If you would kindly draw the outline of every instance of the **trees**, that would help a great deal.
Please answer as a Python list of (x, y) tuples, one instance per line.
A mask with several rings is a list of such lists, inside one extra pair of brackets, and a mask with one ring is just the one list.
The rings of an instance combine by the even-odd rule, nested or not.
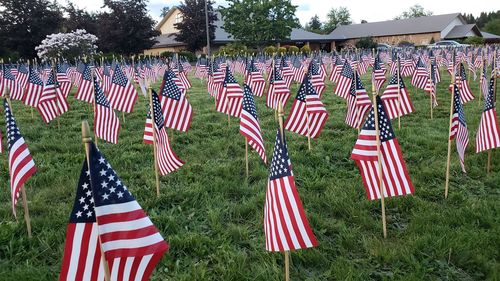
[(327, 20), (324, 26), (324, 29), (326, 33), (330, 33), (331, 32), (339, 25), (347, 25), (352, 23), (350, 12), (346, 7), (341, 7), (337, 8), (332, 8), (327, 15)]
[(297, 6), (292, 5), (290, 0), (228, 0), (228, 7), (219, 7), (224, 20), (224, 29), (233, 37), (248, 46), (254, 46), (260, 49), (267, 44), (285, 40), (291, 35), (292, 28), (299, 27), (298, 21), (295, 15)]
[(96, 34), (98, 27), (98, 14), (88, 12), (82, 9), (77, 8), (72, 2), (68, 2), (67, 6), (63, 8), (67, 15), (63, 22), (63, 31), (68, 32), (74, 31), (78, 29), (83, 29), (92, 34)]
[(161, 13), (160, 16), (163, 17), (167, 14), (170, 9), (170, 8), (169, 6), (165, 6), (161, 9)]
[(498, 18), (490, 21), (485, 24), (484, 29), (486, 32), (493, 33), (493, 34), (500, 35), (500, 18)]
[(39, 44), (46, 35), (56, 32), (60, 29), (63, 19), (60, 7), (54, 2), (50, 2), (46, 0), (0, 0), (0, 37), (0, 56), (18, 56), (28, 58), (34, 58), (36, 55), (35, 47)]
[(318, 33), (322, 33), (322, 24), (317, 14), (313, 16), (308, 23), (306, 23), (305, 29), (309, 31)]
[(423, 7), (421, 5), (417, 4), (415, 5), (410, 7), (408, 11), (404, 11), (402, 14), (394, 18), (394, 19), (398, 20), (401, 19), (405, 19), (419, 17), (426, 16), (430, 16), (434, 13), (431, 11), (425, 11)]
[(98, 22), (99, 26), (97, 34), (99, 38), (98, 45), (101, 51), (106, 52), (113, 52), (130, 55), (139, 53), (146, 49), (151, 47), (156, 42), (154, 37), (161, 34), (154, 29), (155, 22), (149, 15), (146, 6), (146, 0), (104, 0), (104, 7), (110, 10), (100, 14)]
[[(192, 52), (196, 51), (207, 45), (206, 35), (205, 0), (186, 0), (178, 6), (179, 9), (182, 13), (184, 19), (180, 22), (173, 25), (180, 31), (175, 36), (175, 40), (187, 43), (187, 49)], [(217, 20), (217, 16), (213, 10), (213, 1), (208, 0), (207, 5), (209, 25), (209, 32), (210, 40), (215, 39), (215, 26), (213, 23)]]
[(96, 54), (97, 47), (95, 44), (98, 39), (95, 35), (87, 33), (84, 29), (79, 29), (69, 33), (62, 33), (50, 34), (42, 41), (40, 45), (35, 48), (39, 57), (46, 60), (59, 58), (57, 59), (73, 59), (83, 55), (88, 56)]

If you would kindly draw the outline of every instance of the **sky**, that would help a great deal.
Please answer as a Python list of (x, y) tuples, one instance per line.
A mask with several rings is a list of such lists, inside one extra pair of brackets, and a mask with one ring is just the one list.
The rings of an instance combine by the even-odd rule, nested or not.
[[(341, 6), (347, 7), (351, 13), (351, 17), (354, 23), (360, 23), (362, 19), (371, 22), (389, 20), (402, 13), (415, 4), (419, 4), (425, 8), (425, 10), (431, 11), (435, 14), (443, 14), (459, 12), (468, 14), (472, 13), (475, 17), (484, 11), (486, 12), (500, 10), (500, 1), (496, 0), (476, 0), (472, 1), (460, 0), (420, 0), (416, 1), (392, 0), (291, 0), (294, 5), (298, 6), (296, 14), (303, 26), (315, 15), (318, 15), (321, 21), (325, 21), (327, 13), (333, 8), (337, 8)], [(149, 0), (148, 10), (153, 18), (159, 22), (160, 18), (161, 7), (178, 5), (181, 1), (171, 0)], [(76, 6), (89, 10), (96, 11), (101, 8), (103, 0), (73, 0)], [(216, 0), (216, 6), (223, 5), (227, 3), (223, 0)], [(65, 4), (67, 0), (58, 0), (61, 4)]]

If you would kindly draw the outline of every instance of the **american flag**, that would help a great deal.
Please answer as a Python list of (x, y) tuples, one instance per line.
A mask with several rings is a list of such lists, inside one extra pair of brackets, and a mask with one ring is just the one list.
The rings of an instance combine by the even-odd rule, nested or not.
[(285, 106), (290, 97), (290, 91), (282, 77), (280, 73), (278, 68), (275, 66), (272, 71), (270, 75), (270, 81), (268, 90), (266, 98), (266, 106), (275, 110), (277, 110), (280, 102)]
[(82, 101), (89, 103), (93, 103), (93, 84), (92, 79), (91, 68), (89, 65), (85, 65), (84, 68), (75, 98)]
[(28, 82), (29, 71), (27, 67), (23, 64), (20, 64), (18, 68), (18, 73), (16, 77), (16, 80), (20, 86), (23, 92), (23, 94), (25, 94), (25, 90)]
[(10, 67), (5, 67), (7, 66), (3, 65), (3, 72), (2, 81), (0, 89), (2, 94), (8, 89), (10, 93), (10, 98), (14, 100), (23, 100), (24, 91), (23, 91), (22, 87), (18, 83), (15, 76), (11, 73), (11, 71)]
[(163, 82), (160, 90), (161, 94), (159, 96), (166, 127), (185, 132), (189, 129), (192, 118), (192, 107), (186, 97), (185, 93), (182, 92), (173, 81), (175, 75), (172, 70), (167, 70), (164, 74)]
[(280, 68), (281, 66), (281, 72), (286, 84), (289, 89), (292, 83), (294, 78), (294, 74), (293, 70), (286, 60), (285, 56), (284, 55), (281, 59), (281, 63)]
[[(161, 175), (166, 175), (177, 170), (184, 165), (184, 161), (180, 160), (171, 147), (169, 139), (164, 125), (164, 121), (159, 98), (156, 92), (152, 90), (152, 95), (155, 124), (156, 134), (156, 157), (159, 170)], [(153, 128), (151, 112), (151, 107), (146, 120), (144, 135), (144, 143), (153, 144)]]
[(466, 72), (463, 63), (460, 63), (460, 70), (459, 68), (460, 73), (457, 77), (457, 83), (459, 87), (460, 97), (461, 95), (461, 100), (464, 104), (474, 99), (474, 95), (473, 95), (467, 80)]
[(386, 80), (385, 74), (386, 72), (385, 68), (382, 67), (380, 57), (381, 56), (377, 55), (374, 62), (372, 73), (372, 82), (375, 86), (377, 92), (379, 92), (383, 84)]
[(487, 67), (486, 62), (483, 66), (482, 73), (480, 80), (480, 85), (482, 94), (485, 99), (487, 98), (489, 91), (488, 81), (487, 76)]
[(113, 109), (106, 98), (100, 85), (95, 76), (94, 78), (94, 88), (95, 102), (94, 131), (97, 137), (111, 143), (117, 144), (118, 138), (120, 127), (120, 122)]
[(54, 76), (54, 71), (51, 71), (49, 75), (46, 83), (44, 86), (43, 91), (38, 103), (37, 108), (45, 123), (49, 123), (50, 121), (68, 111), (69, 109), (68, 103), (60, 89), (57, 81)]
[(111, 76), (109, 68), (109, 66), (105, 65), (103, 65), (103, 78), (102, 76), (103, 84), (103, 91), (104, 93), (108, 93), (111, 87)]
[(62, 92), (65, 98), (67, 98), (71, 90), (71, 81), (68, 76), (66, 72), (66, 68), (67, 66), (59, 64), (56, 65), (57, 80), (61, 89)]
[(128, 188), (121, 180), (108, 162), (93, 143), (90, 143), (90, 173), (92, 193), (95, 206), (95, 213), (98, 224), (98, 232), (102, 249), (110, 270), (111, 280), (148, 280), (154, 268), (168, 248), (168, 245), (157, 229), (132, 195)]
[[(380, 136), (380, 144), (382, 175), (382, 180), (384, 197), (390, 197), (410, 194), (414, 193), (413, 185), (408, 173), (398, 141), (394, 133), (390, 120), (379, 96), (375, 100), (378, 112), (378, 124)], [(374, 109), (372, 108), (359, 135), (352, 152), (351, 157), (356, 163), (360, 171), (365, 189), (369, 200), (381, 199), (380, 189), (379, 168), (376, 134)]]
[(265, 153), (265, 149), (262, 136), (256, 108), (254, 99), (251, 90), (249, 86), (245, 84), (244, 87), (244, 91), (242, 109), (240, 123), (240, 127), (239, 131), (246, 139), (248, 143), (260, 156), (265, 163), (267, 163), (267, 158)]
[(66, 230), (66, 236), (61, 271), (59, 275), (59, 281), (85, 281), (89, 280), (96, 281), (104, 281), (105, 277), (105, 267), (104, 260), (101, 259), (101, 246), (99, 242), (99, 227), (96, 220), (95, 207), (90, 178), (90, 172), (87, 165), (86, 159), (83, 164), (78, 183), (74, 203)]
[(345, 99), (347, 99), (349, 94), (351, 83), (352, 85), (352, 81), (354, 78), (354, 73), (352, 68), (347, 60), (346, 60), (339, 75), (338, 81), (335, 88), (334, 93), (336, 95)]
[(264, 228), (266, 243), (266, 250), (274, 252), (278, 252), (316, 247), (318, 243), (307, 220), (303, 206), (296, 187), (286, 144), (285, 136), (282, 137), (278, 128), (274, 149), (272, 161), (270, 168), (266, 196), (266, 200), (264, 210)]
[(430, 95), (432, 100), (432, 104), (434, 108), (438, 105), (437, 101), (437, 97), (436, 93), (437, 89), (437, 82), (438, 84), (437, 77), (437, 72), (433, 65), (431, 65), (429, 76), (427, 80), (426, 86), (425, 89)]
[(209, 94), (217, 100), (221, 92), (225, 76), (221, 69), (217, 66), (217, 62), (214, 61), (209, 65), (207, 84)]
[(243, 91), (242, 89), (231, 72), (228, 65), (226, 67), (226, 71), (225, 78), (223, 84), (222, 92), (217, 99), (216, 110), (219, 112), (230, 115), (236, 117), (240, 117), (242, 106)]
[(401, 75), (404, 77), (408, 77), (412, 75), (414, 71), (415, 67), (415, 63), (412, 59), (411, 57), (405, 57), (401, 62)]
[(27, 89), (24, 98), (24, 103), (29, 106), (33, 107), (37, 107), (38, 105), (39, 100), (42, 94), (44, 86), (43, 82), (40, 77), (36, 71), (33, 67), (29, 67), (29, 76), (28, 80)]
[(110, 90), (108, 94), (108, 98), (110, 103), (113, 108), (123, 112), (129, 113), (133, 110), (138, 94), (136, 90), (132, 84), (117, 64), (113, 73)]
[(190, 88), (192, 86), (185, 72), (182, 64), (177, 60), (176, 66), (174, 69), (175, 73), (179, 78), (181, 82), (186, 90)]
[(309, 67), (308, 75), (310, 75), (310, 81), (317, 94), (321, 97), (324, 92), (326, 88), (325, 83), (323, 77), (320, 72), (320, 69), (317, 62), (314, 60), (312, 60)]
[(500, 147), (500, 130), (498, 122), (497, 115), (495, 107), (495, 100), (494, 77), (491, 77), (489, 85), (489, 89), (488, 94), (485, 99), (484, 108), (478, 130), (476, 136), (476, 152), (478, 153), (482, 151), (488, 150)]
[(260, 72), (255, 65), (253, 59), (248, 63), (247, 68), (245, 74), (246, 74), (245, 81), (246, 84), (251, 88), (253, 96), (254, 95), (260, 97), (263, 95), (265, 89), (266, 83), (264, 78)]
[(347, 109), (347, 114), (345, 120), (346, 124), (354, 128), (359, 128), (364, 117), (368, 111), (372, 107), (371, 101), (363, 85), (359, 75), (357, 75), (355, 80), (354, 78), (351, 86), (350, 93), (347, 99), (348, 106)]
[(343, 64), (342, 60), (340, 56), (336, 56), (335, 65), (332, 67), (332, 71), (329, 79), (333, 82), (336, 83), (337, 83), (341, 73), (343, 69)]
[[(398, 86), (398, 76), (396, 74), (392, 76), (386, 89), (382, 95), (381, 99), (387, 112), (389, 118), (393, 119), (399, 116), (403, 116), (412, 113), (414, 109), (407, 90), (402, 77), (400, 77)], [(399, 86), (399, 97), (398, 94), (398, 88)]]
[(462, 170), (465, 174), (465, 168), (464, 159), (465, 151), (469, 141), (467, 126), (460, 94), (458, 86), (455, 83), (454, 88), (454, 98), (453, 105), (452, 122), (449, 135), (450, 140), (456, 139), (456, 146), (459, 157)]
[(6, 136), (8, 148), (9, 171), (12, 203), (12, 210), (15, 217), (16, 215), (16, 205), (20, 190), (26, 181), (35, 173), (37, 169), (24, 139), (19, 130), (7, 99), (3, 99), (6, 127)]
[(299, 134), (305, 136), (309, 136), (316, 139), (319, 135), (329, 115), (322, 102), (321, 101), (319, 96), (314, 89), (308, 77), (306, 76), (300, 87), (289, 114), (285, 123), (285, 129)]
[(411, 83), (414, 86), (421, 89), (425, 89), (429, 76), (429, 74), (425, 65), (422, 59), (419, 57), (418, 61), (412, 76)]

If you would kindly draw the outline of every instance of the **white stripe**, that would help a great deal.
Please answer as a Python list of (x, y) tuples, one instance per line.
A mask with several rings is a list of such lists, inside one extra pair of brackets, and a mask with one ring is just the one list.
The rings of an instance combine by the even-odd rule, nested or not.
[(79, 267), (79, 260), (82, 240), (83, 234), (85, 228), (85, 224), (81, 223), (77, 223), (75, 228), (73, 238), (69, 267), (67, 276), (67, 280), (75, 280), (76, 278), (76, 274)]
[(150, 261), (153, 256), (153, 254), (149, 254), (151, 255), (147, 255), (143, 256), (140, 263), (136, 273), (135, 281), (140, 281), (143, 279), (144, 273)]
[(99, 206), (95, 208), (96, 213), (98, 216), (102, 216), (110, 214), (116, 214), (130, 212), (140, 209), (141, 209), (140, 205), (139, 205), (136, 200), (124, 203)]
[(120, 249), (130, 249), (144, 247), (152, 245), (164, 241), (163, 237), (157, 232), (154, 234), (140, 238), (132, 239), (113, 240), (109, 242), (102, 243), (102, 247), (105, 252)]

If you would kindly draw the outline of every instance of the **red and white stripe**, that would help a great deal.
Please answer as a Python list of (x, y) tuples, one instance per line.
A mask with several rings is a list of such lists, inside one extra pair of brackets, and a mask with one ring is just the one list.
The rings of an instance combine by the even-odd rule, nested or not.
[[(412, 113), (414, 109), (412, 104), (406, 87), (402, 88), (396, 84), (389, 84), (381, 97), (381, 99), (387, 111), (388, 117), (392, 119)], [(399, 96), (398, 93), (398, 88), (399, 90)]]
[(483, 112), (480, 122), (478, 130), (476, 136), (476, 153), (478, 153), (487, 150), (494, 149), (500, 147), (500, 130), (497, 117), (496, 110), (497, 109), (493, 108)]
[(265, 149), (261, 133), (261, 129), (258, 120), (254, 118), (254, 116), (245, 110), (242, 111), (240, 122), (240, 127), (239, 131), (246, 139), (248, 143), (259, 155), (264, 162), (267, 163), (267, 158), (265, 153)]
[(222, 88), (222, 92), (217, 100), (216, 109), (219, 112), (230, 115), (236, 117), (240, 117), (242, 107), (243, 89), (236, 83), (229, 83)]

